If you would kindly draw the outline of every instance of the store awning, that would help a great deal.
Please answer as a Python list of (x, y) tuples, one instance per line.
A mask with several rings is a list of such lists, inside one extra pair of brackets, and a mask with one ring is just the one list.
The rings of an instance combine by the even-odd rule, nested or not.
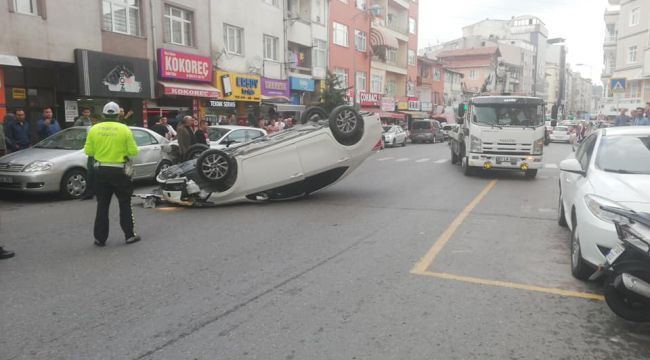
[(196, 97), (203, 98), (220, 98), (221, 96), (219, 89), (208, 84), (197, 83), (177, 82), (159, 81), (158, 83), (162, 86), (164, 95)]
[(387, 30), (382, 28), (372, 27), (370, 33), (370, 42), (371, 46), (382, 46), (396, 49), (400, 47), (399, 46), (397, 38), (393, 35)]
[(21, 67), (22, 65), (20, 61), (17, 56), (4, 54), (0, 54), (0, 65)]
[(428, 119), (431, 117), (429, 113), (416, 111), (400, 111), (401, 113), (409, 115), (413, 118), (416, 119)]
[(291, 99), (287, 97), (283, 96), (272, 96), (262, 95), (261, 98), (262, 101), (272, 103), (290, 103)]

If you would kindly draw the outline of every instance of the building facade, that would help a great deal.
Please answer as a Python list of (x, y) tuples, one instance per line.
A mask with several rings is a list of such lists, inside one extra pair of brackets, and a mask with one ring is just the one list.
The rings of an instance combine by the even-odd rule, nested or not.
[(463, 90), (470, 92), (476, 93), (480, 92), (487, 78), (495, 72), (499, 60), (500, 54), (498, 47), (481, 47), (481, 48), (450, 50), (441, 51), (437, 55), (438, 59), (444, 63), (446, 67), (463, 75)]

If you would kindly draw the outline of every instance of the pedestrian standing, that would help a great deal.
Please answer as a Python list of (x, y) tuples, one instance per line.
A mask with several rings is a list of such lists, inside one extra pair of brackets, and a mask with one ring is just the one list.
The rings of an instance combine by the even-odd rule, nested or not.
[(192, 127), (193, 119), (191, 116), (185, 116), (182, 122), (177, 129), (177, 137), (179, 150), (181, 159), (185, 159), (186, 154), (188, 153), (189, 149), (195, 142), (195, 138), (191, 128)]
[(90, 126), (92, 125), (91, 112), (90, 108), (83, 108), (82, 111), (82, 115), (75, 121), (74, 126)]
[(10, 151), (16, 151), (26, 149), (30, 147), (31, 143), (30, 130), (30, 126), (26, 121), (26, 117), (24, 109), (17, 109), (15, 112), (15, 121), (12, 121), (9, 126), (9, 132), (5, 136), (9, 139), (8, 143), (12, 144), (13, 148)]
[(131, 205), (131, 199), (133, 192), (132, 176), (130, 162), (130, 158), (138, 154), (138, 149), (131, 130), (125, 125), (119, 122), (119, 106), (113, 102), (109, 102), (103, 108), (104, 121), (91, 127), (87, 137), (84, 149), (86, 154), (95, 158), (95, 168), (96, 174), (95, 188), (97, 200), (97, 207), (94, 228), (95, 245), (101, 247), (105, 246), (109, 233), (109, 208), (113, 193), (117, 197), (119, 205), (120, 224), (125, 236), (125, 243), (130, 244), (141, 240), (140, 236), (135, 233), (133, 215)]
[(42, 118), (38, 120), (38, 134), (40, 141), (60, 131), (61, 127), (53, 115), (53, 107), (47, 106), (43, 109)]
[(151, 128), (151, 130), (163, 137), (168, 138), (169, 129), (167, 127), (161, 123), (162, 118), (161, 116)]
[(161, 124), (165, 126), (167, 129), (168, 130), (167, 137), (170, 140), (172, 140), (176, 138), (177, 134), (176, 130), (168, 123), (168, 118), (163, 116), (160, 120)]
[(199, 126), (197, 130), (194, 134), (197, 143), (208, 145), (208, 128), (207, 121), (203, 120), (199, 120)]
[(617, 115), (615, 122), (615, 126), (628, 126), (630, 118), (626, 115), (627, 109), (624, 108), (620, 110), (620, 113), (618, 117)]
[(0, 126), (0, 156), (4, 156), (7, 152), (6, 140), (4, 132), (4, 126)]

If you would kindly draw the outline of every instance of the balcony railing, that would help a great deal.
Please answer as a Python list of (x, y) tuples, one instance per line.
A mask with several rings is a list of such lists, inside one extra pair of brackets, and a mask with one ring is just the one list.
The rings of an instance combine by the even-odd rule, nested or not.
[(617, 36), (615, 35), (606, 35), (604, 39), (604, 43), (606, 44), (615, 43), (617, 40)]

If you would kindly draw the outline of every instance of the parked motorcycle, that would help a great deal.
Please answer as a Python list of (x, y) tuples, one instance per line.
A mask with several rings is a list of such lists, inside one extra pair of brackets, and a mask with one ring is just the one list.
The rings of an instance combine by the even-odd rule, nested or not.
[(637, 213), (630, 210), (624, 210), (619, 208), (603, 207), (607, 211), (617, 214), (621, 218), (615, 222), (617, 234), (622, 243), (616, 245), (606, 256), (606, 260), (589, 279), (594, 280), (606, 275), (604, 286), (604, 294), (607, 304), (614, 313), (627, 320), (635, 322), (650, 322), (650, 213)]

